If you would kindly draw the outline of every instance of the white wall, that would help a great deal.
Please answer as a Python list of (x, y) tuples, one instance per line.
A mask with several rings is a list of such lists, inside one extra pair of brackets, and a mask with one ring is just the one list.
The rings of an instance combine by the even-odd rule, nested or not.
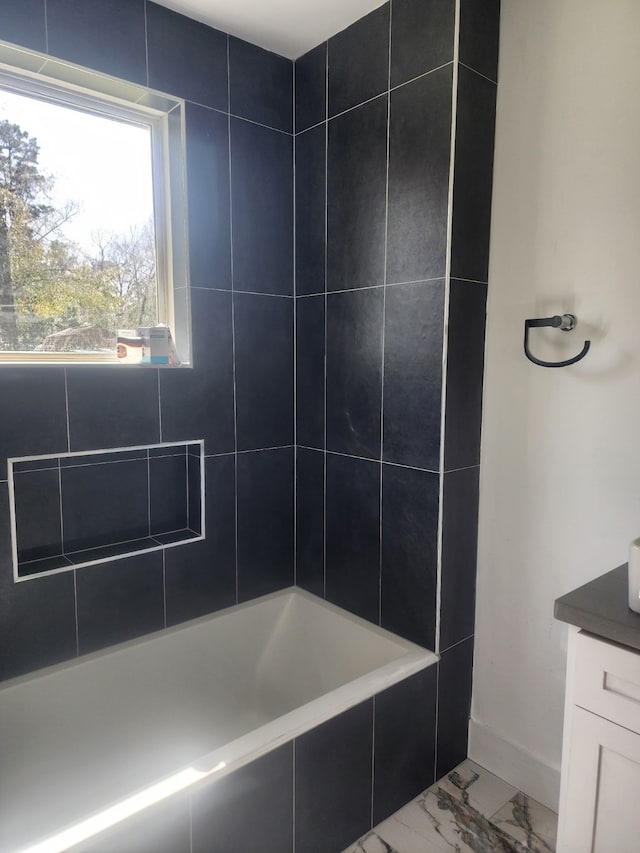
[[(640, 0), (502, 0), (502, 11), (483, 428), (475, 671), (470, 748), (472, 757), (547, 804), (557, 805), (567, 628), (553, 619), (554, 598), (626, 561), (628, 542), (640, 532)], [(580, 323), (575, 331), (533, 330), (531, 344), (540, 358), (563, 358), (578, 352), (587, 337), (593, 346), (583, 363), (553, 371), (529, 364), (521, 351), (524, 318), (575, 312)]]

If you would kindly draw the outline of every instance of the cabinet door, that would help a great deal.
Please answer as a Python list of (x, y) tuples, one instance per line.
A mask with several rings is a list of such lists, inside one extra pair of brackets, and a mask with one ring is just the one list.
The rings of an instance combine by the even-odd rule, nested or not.
[(638, 804), (638, 792), (640, 788), (640, 735), (574, 706), (569, 749), (568, 777), (559, 829), (557, 853), (637, 853), (640, 849), (640, 808)]

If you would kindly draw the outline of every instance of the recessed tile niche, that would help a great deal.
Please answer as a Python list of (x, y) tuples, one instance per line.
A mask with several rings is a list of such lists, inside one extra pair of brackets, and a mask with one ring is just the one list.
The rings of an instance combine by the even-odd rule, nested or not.
[(16, 582), (97, 563), (204, 539), (204, 441), (185, 442), (8, 459), (13, 565)]

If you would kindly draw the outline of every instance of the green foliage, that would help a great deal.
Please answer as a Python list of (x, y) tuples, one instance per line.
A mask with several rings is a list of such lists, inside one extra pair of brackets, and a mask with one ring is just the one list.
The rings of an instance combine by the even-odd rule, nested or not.
[(94, 236), (94, 250), (89, 254), (81, 252), (77, 246), (63, 237), (62, 226), (79, 211), (73, 203), (57, 209), (50, 202), (49, 194), (53, 184), (53, 178), (42, 175), (38, 166), (38, 142), (18, 126), (3, 119), (0, 123), (0, 349), (31, 351), (41, 347), (48, 335), (68, 329), (96, 326), (115, 334), (116, 329), (157, 323), (155, 250), (153, 224), (118, 235), (101, 233)]

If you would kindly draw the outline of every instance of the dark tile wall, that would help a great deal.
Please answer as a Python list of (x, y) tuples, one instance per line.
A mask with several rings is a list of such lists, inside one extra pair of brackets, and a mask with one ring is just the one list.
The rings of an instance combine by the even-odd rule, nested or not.
[[(316, 853), (337, 853), (435, 781), (434, 748), (434, 724), (436, 713), (436, 667), (431, 667), (376, 695), (215, 782), (204, 785), (190, 795), (181, 795), (104, 833), (81, 847), (87, 853), (117, 851), (172, 853)], [(454, 668), (448, 678), (457, 677)]]
[[(414, 732), (415, 753), (435, 755), (439, 775), (466, 755), (473, 640), (483, 366), (497, 65), (499, 2), (462, 0), (457, 32), (455, 0), (392, 0), (296, 61), (296, 173), (297, 463), (296, 576), (298, 584), (380, 625), (444, 655), (438, 671), (441, 713), (437, 723), (426, 712)], [(389, 764), (389, 811), (408, 799), (410, 771), (394, 773), (392, 752), (381, 746), (376, 765)], [(374, 800), (376, 821), (388, 814), (384, 801)], [(454, 107), (456, 139), (451, 139)]]
[[(145, 0), (47, 0), (17, 4), (1, 2), (0, 37), (185, 99), (186, 145), (194, 368), (183, 370), (0, 366), (0, 529), (0, 679), (5, 679), (205, 613), (293, 583), (294, 302), (293, 297), (293, 63)], [(206, 445), (206, 540), (158, 552), (79, 569), (67, 573), (13, 583), (8, 530), (7, 457), (129, 446), (203, 438)], [(113, 526), (149, 529), (142, 510), (122, 513), (135, 498), (105, 507), (109, 514), (88, 531), (82, 515), (82, 495), (97, 489), (95, 476), (81, 482), (83, 469), (64, 469), (65, 525), (42, 503), (52, 471), (15, 475), (33, 480), (22, 495), (19, 513), (30, 542), (28, 558), (38, 557), (44, 569), (50, 544), (77, 533), (77, 548), (103, 543)], [(152, 482), (158, 485), (151, 507), (153, 531), (186, 521), (162, 496), (162, 483), (174, 478), (170, 460), (151, 460)], [(131, 497), (146, 475), (132, 459), (123, 486)]]

